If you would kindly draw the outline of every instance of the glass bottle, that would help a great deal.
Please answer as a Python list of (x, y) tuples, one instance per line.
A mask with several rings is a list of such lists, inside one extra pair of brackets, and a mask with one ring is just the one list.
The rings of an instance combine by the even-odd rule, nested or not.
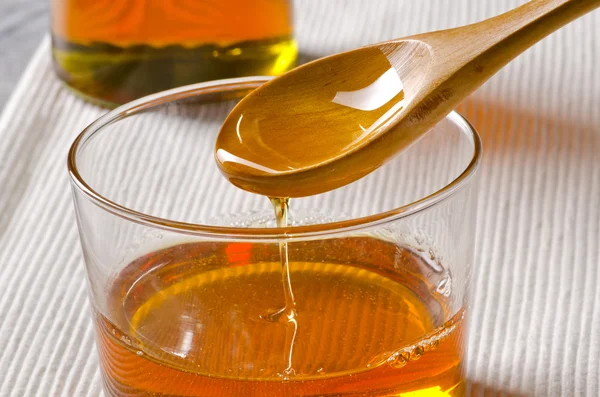
[(241, 76), (281, 74), (293, 66), (296, 60), (297, 48), (293, 36), (291, 0), (52, 0), (52, 42), (54, 67), (59, 77), (78, 93), (100, 104), (112, 106), (163, 90), (192, 83)]

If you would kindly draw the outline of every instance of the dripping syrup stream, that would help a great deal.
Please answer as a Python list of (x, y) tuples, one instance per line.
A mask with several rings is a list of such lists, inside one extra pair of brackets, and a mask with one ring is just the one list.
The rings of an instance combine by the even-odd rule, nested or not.
[[(284, 317), (287, 322), (286, 345), (286, 367), (283, 372), (284, 378), (290, 375), (294, 375), (295, 372), (292, 366), (293, 350), (298, 327), (296, 310), (295, 309), (295, 301), (291, 284), (288, 256), (288, 246), (286, 241), (280, 241), (279, 246), (282, 275), (282, 281), (285, 300), (285, 307), (273, 315), (280, 319)], [(269, 198), (274, 208), (278, 227), (286, 227), (288, 224), (289, 198)]]

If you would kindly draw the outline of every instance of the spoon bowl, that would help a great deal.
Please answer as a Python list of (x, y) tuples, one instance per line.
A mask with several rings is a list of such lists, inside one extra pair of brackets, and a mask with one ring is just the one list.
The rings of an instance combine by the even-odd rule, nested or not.
[[(429, 47), (416, 39), (381, 44), (331, 56), (300, 67), (296, 70), (264, 85), (244, 98), (244, 104), (233, 109), (223, 126), (218, 139), (216, 155), (219, 164), (230, 176), (232, 182), (249, 191), (245, 178), (252, 184), (282, 184), (289, 177), (298, 178), (300, 173), (320, 169), (343, 158), (369, 144), (389, 128), (416, 96), (425, 78), (424, 70), (430, 65)], [(285, 183), (286, 190), (292, 187)], [(357, 67), (362, 71), (356, 75)]]

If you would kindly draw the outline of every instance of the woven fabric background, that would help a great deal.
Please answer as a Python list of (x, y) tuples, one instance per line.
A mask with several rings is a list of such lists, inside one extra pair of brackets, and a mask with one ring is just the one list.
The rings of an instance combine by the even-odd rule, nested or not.
[[(562, 29), (521, 56), (466, 101), (459, 109), (481, 132), (486, 152), (478, 184), (476, 250), (468, 359), (469, 390), (472, 396), (600, 396), (600, 10)], [(51, 69), (49, 40), (42, 42), (0, 119), (0, 330), (0, 396), (100, 396), (101, 386), (81, 255), (66, 171), (66, 153), (76, 134), (105, 111), (76, 98), (57, 81)], [(304, 0), (295, 2), (296, 33), (303, 61), (357, 46), (416, 33), (462, 25), (495, 15), (523, 3), (519, 0), (416, 0)]]

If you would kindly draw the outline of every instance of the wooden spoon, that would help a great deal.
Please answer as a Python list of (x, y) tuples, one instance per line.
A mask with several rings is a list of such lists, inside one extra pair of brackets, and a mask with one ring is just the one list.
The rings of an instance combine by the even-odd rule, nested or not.
[(243, 189), (272, 197), (299, 197), (321, 193), (343, 186), (373, 171), (393, 156), (414, 142), (442, 119), (466, 97), (510, 61), (538, 41), (571, 21), (600, 6), (600, 0), (534, 0), (504, 14), (469, 26), (418, 35), (368, 46), (317, 60), (297, 68), (261, 86), (239, 102), (224, 122), (216, 143), (215, 156), (220, 170), (235, 185)]

